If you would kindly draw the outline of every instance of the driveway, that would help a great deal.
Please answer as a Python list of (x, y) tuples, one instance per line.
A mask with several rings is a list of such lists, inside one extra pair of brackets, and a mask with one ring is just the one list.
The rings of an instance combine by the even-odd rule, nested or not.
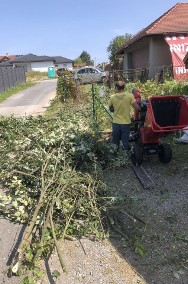
[[(7, 116), (12, 115), (17, 116), (36, 115), (43, 114), (46, 109), (49, 105), (50, 101), (56, 96), (56, 91), (57, 80), (53, 79), (49, 80), (38, 82), (38, 84), (22, 91), (12, 96), (2, 103), (0, 105), (0, 115)], [(24, 232), (24, 227), (18, 224), (14, 224), (5, 219), (0, 217), (0, 274), (0, 283), (11, 284), (18, 284), (21, 280), (19, 276), (14, 276), (10, 278), (7, 277), (5, 273), (13, 258), (21, 240)], [(4, 194), (1, 188), (0, 189), (0, 194)]]
[(0, 115), (7, 116), (12, 115), (19, 116), (23, 116), (34, 115), (34, 116), (42, 114), (49, 105), (50, 101), (55, 97), (56, 93), (56, 91), (57, 79), (50, 79), (52, 80), (47, 80), (38, 82), (38, 84), (13, 95), (5, 101), (4, 102), (0, 104)]

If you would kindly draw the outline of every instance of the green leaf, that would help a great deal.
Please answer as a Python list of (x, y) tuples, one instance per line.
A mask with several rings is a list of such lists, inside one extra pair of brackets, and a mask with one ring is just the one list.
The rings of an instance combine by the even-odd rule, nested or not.
[(140, 247), (136, 247), (135, 249), (135, 253), (136, 253), (141, 256), (144, 256), (144, 252)]
[(21, 213), (24, 213), (24, 206), (19, 206), (19, 208), (18, 208)]
[(35, 284), (35, 281), (31, 278), (27, 276), (19, 283), (22, 284)]
[(58, 278), (60, 275), (59, 271), (55, 270), (52, 272), (52, 276), (56, 278)]
[(175, 271), (174, 270), (173, 274), (175, 278), (179, 279), (179, 273)]

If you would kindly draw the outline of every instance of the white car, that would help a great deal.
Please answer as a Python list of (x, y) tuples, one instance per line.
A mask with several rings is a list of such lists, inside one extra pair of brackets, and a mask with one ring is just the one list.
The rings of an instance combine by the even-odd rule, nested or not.
[(75, 79), (77, 83), (95, 83), (104, 82), (107, 78), (107, 71), (106, 73), (103, 69), (91, 66), (92, 67), (86, 66), (75, 71), (74, 78)]

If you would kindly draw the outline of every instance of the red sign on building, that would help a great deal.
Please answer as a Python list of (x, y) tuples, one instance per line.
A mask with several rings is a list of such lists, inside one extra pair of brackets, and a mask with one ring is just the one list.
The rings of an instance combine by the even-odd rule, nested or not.
[(182, 80), (188, 78), (188, 69), (185, 68), (184, 58), (185, 56), (188, 52), (188, 36), (172, 36), (170, 37), (165, 37), (165, 39), (169, 46), (172, 57), (174, 79), (178, 80)]

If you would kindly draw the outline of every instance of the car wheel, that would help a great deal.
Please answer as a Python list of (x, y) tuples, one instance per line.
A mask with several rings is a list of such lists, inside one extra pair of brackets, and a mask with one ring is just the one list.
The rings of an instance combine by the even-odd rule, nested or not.
[(164, 163), (169, 163), (171, 161), (172, 157), (172, 152), (171, 148), (169, 144), (163, 143), (164, 144), (160, 144), (158, 148), (158, 156), (160, 161)]

